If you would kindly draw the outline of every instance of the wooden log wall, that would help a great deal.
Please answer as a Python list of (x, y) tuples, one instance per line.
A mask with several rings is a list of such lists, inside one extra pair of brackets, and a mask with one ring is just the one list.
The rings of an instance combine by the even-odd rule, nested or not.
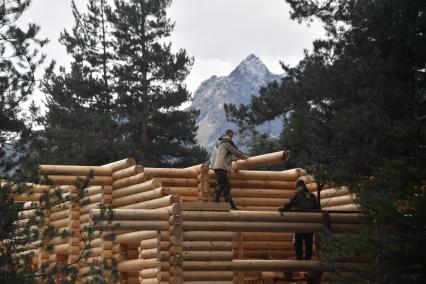
[(145, 171), (151, 175), (155, 179), (159, 181), (164, 186), (168, 188), (171, 194), (179, 195), (182, 202), (195, 202), (207, 200), (209, 196), (209, 187), (208, 183), (206, 188), (202, 186), (203, 182), (200, 178), (209, 168), (204, 165), (200, 165), (190, 168), (183, 169), (175, 168), (146, 168)]
[[(302, 169), (293, 169), (280, 172), (245, 170), (249, 167), (282, 161), (283, 151), (233, 163), (234, 170), (229, 174), (233, 199), (241, 211), (229, 211), (229, 205), (223, 201), (223, 195), (220, 203), (210, 202), (215, 184), (214, 172), (202, 164), (187, 168), (150, 168), (137, 165), (133, 159), (126, 159), (99, 167), (77, 166), (58, 166), (40, 165), (43, 185), (33, 185), (34, 194), (42, 194), (51, 183), (62, 188), (64, 197), (71, 198), (79, 193), (76, 187), (72, 185), (76, 178), (84, 179), (89, 172), (94, 175), (84, 192), (85, 196), (78, 205), (67, 202), (50, 210), (46, 216), (46, 224), (72, 233), (68, 239), (56, 238), (49, 242), (54, 245), (54, 254), (37, 251), (36, 265), (61, 263), (72, 264), (78, 269), (80, 277), (87, 277), (91, 266), (109, 267), (115, 260), (119, 274), (118, 283), (241, 283), (250, 279), (262, 279), (271, 275), (243, 268), (243, 260), (262, 261), (282, 260), (294, 258), (292, 232), (316, 232), (323, 227), (324, 217), (322, 213), (302, 214), (287, 211), (282, 218), (276, 210), (293, 196), (296, 179), (303, 178), (312, 192), (316, 189), (313, 181)], [(326, 209), (343, 209), (354, 210), (353, 197), (346, 189), (327, 188), (321, 192), (322, 203)], [(343, 215), (335, 214), (330, 215), (333, 233), (356, 232), (364, 227), (357, 220), (357, 215)], [(81, 240), (85, 227), (98, 228), (88, 250), (88, 259), (80, 259), (81, 253), (87, 244)], [(21, 213), (22, 219), (29, 218), (33, 213), (35, 203), (26, 203), (27, 209)], [(112, 222), (93, 223), (112, 213)], [(30, 195), (21, 195), (19, 201), (33, 201), (37, 199)], [(104, 277), (111, 279), (110, 269), (104, 269)], [(115, 235), (114, 240), (110, 239), (109, 235)]]
[[(179, 195), (164, 185), (184, 184), (187, 183), (196, 185), (198, 172), (196, 170), (192, 171), (186, 171), (182, 169), (145, 168), (141, 166), (136, 165), (132, 168), (113, 173), (114, 183), (113, 181), (112, 204), (113, 208), (127, 210), (131, 216), (133, 211), (142, 210), (148, 210), (152, 213), (144, 212), (149, 216), (157, 214), (153, 221), (129, 219), (121, 219), (117, 220), (115, 215), (113, 223), (109, 224), (113, 227), (118, 226), (118, 232), (116, 229), (114, 244), (120, 244), (114, 257), (119, 264), (118, 268), (120, 280), (120, 283), (129, 283), (140, 281), (139, 279), (147, 279), (157, 269), (157, 254), (153, 255), (156, 249), (158, 252), (157, 242), (166, 242), (166, 237), (163, 232), (162, 240), (158, 240), (156, 233), (159, 228), (165, 230), (169, 228), (169, 214), (166, 208), (181, 201)], [(153, 225), (161, 226), (152, 230), (146, 229)]]
[[(243, 170), (233, 171), (228, 175), (231, 186), (231, 194), (236, 205), (236, 206), (242, 210), (255, 211), (276, 211), (278, 207), (286, 203), (293, 196), (295, 188), (295, 183), (298, 178), (306, 173), (301, 169), (292, 169), (280, 172), (272, 171), (255, 171)], [(209, 173), (209, 180), (210, 188), (215, 188), (216, 184), (214, 171), (210, 170)], [(223, 195), (221, 198), (223, 202)]]
[[(193, 230), (189, 231), (185, 230), (183, 225), (186, 213), (191, 212), (195, 213), (202, 208), (203, 212), (220, 212), (224, 213), (228, 211), (227, 205), (222, 203), (220, 207), (213, 203), (207, 203), (201, 206), (192, 206), (182, 204), (182, 213), (183, 243), (182, 264), (190, 262), (200, 262), (208, 264), (220, 261), (232, 261), (233, 257), (233, 233), (228, 231), (221, 230), (217, 230), (213, 232), (209, 232), (202, 230)], [(234, 272), (225, 269), (214, 272), (207, 269), (198, 269), (184, 268), (183, 266), (183, 282), (188, 283), (219, 281), (222, 283), (233, 283)]]
[[(256, 258), (246, 255), (244, 251), (233, 251), (236, 238), (246, 238), (247, 242), (243, 243), (247, 248), (262, 247), (266, 251), (284, 251), (292, 249), (277, 242), (291, 239), (290, 233), (295, 231), (304, 232), (318, 232), (323, 228), (325, 221), (329, 220), (331, 233), (356, 233), (366, 228), (361, 219), (361, 215), (357, 213), (295, 212), (287, 212), (283, 217), (277, 212), (228, 211), (225, 205), (221, 207), (214, 203), (181, 203), (165, 208), (155, 210), (139, 209), (114, 209), (115, 220), (119, 221), (130, 229), (147, 231), (140, 235), (139, 252), (139, 259), (120, 261), (118, 270), (125, 273), (139, 271), (139, 277), (140, 283), (175, 283), (223, 281), (227, 283), (243, 283), (247, 277), (252, 277), (257, 273), (258, 277), (263, 277), (261, 271), (278, 271), (296, 269), (307, 269), (306, 271), (319, 271), (319, 262), (314, 260), (310, 262), (289, 260), (285, 262), (280, 261), (287, 256), (277, 255), (273, 258), (269, 256), (265, 258)], [(90, 214), (94, 227), (105, 225), (95, 221), (107, 219), (100, 214), (100, 210), (93, 209)]]

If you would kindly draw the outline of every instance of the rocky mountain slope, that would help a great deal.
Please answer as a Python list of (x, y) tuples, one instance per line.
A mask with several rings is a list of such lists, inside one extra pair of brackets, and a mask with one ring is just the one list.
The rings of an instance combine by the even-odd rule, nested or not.
[[(259, 58), (252, 53), (236, 67), (228, 76), (218, 77), (214, 75), (203, 82), (194, 93), (194, 98), (190, 108), (200, 109), (200, 115), (197, 121), (199, 127), (197, 135), (197, 139), (201, 146), (206, 147), (210, 153), (215, 142), (225, 130), (229, 128), (237, 130), (237, 126), (226, 120), (225, 112), (223, 107), (224, 103), (241, 104), (248, 104), (252, 95), (258, 96), (260, 87), (274, 80), (280, 80), (280, 76), (271, 73)], [(281, 127), (281, 119), (265, 123), (260, 127), (263, 131), (268, 132), (275, 137), (279, 134)], [(238, 142), (238, 133), (234, 139)]]

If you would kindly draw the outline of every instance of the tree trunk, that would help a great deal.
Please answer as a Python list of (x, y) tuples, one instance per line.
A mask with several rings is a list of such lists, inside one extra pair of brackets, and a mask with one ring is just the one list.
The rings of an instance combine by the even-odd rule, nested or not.
[(141, 1), (142, 21), (142, 28), (141, 32), (142, 44), (142, 102), (141, 126), (141, 145), (140, 149), (142, 158), (146, 158), (148, 151), (149, 138), (148, 133), (148, 126), (147, 122), (148, 116), (149, 92), (148, 69), (146, 43), (146, 34), (145, 36), (146, 31), (145, 27), (146, 21), (146, 16), (144, 12), (144, 7)]

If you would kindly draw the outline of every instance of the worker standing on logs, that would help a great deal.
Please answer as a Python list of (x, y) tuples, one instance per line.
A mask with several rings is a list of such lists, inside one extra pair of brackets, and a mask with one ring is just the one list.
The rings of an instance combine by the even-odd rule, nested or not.
[(233, 158), (234, 156), (241, 159), (247, 160), (248, 156), (242, 153), (235, 144), (232, 140), (234, 133), (231, 129), (227, 129), (222, 137), (220, 137), (215, 145), (214, 150), (212, 155), (210, 168), (214, 170), (216, 178), (216, 186), (213, 197), (213, 202), (219, 202), (220, 196), (223, 191), (225, 202), (228, 202), (233, 210), (238, 210), (234, 203), (230, 194), (231, 189), (227, 174), (231, 169)]
[[(317, 209), (318, 207), (316, 196), (308, 190), (303, 180), (296, 180), (296, 191), (292, 198), (290, 199), (288, 203), (278, 208), (278, 210), (281, 214), (286, 210), (291, 209), (308, 210)], [(312, 256), (313, 246), (313, 233), (294, 233), (294, 247), (297, 260), (310, 260)], [(303, 242), (305, 246), (305, 254), (303, 257)]]

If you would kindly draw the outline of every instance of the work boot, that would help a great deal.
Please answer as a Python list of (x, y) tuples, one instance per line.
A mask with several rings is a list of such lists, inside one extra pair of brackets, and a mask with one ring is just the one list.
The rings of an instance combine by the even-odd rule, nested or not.
[(227, 201), (230, 205), (230, 209), (233, 210), (240, 210), (240, 209), (236, 207), (234, 202), (233, 202), (232, 198), (229, 194), (225, 194), (224, 197), (226, 203)]
[(217, 189), (216, 188), (213, 194), (213, 202), (220, 202), (220, 191), (219, 193)]

